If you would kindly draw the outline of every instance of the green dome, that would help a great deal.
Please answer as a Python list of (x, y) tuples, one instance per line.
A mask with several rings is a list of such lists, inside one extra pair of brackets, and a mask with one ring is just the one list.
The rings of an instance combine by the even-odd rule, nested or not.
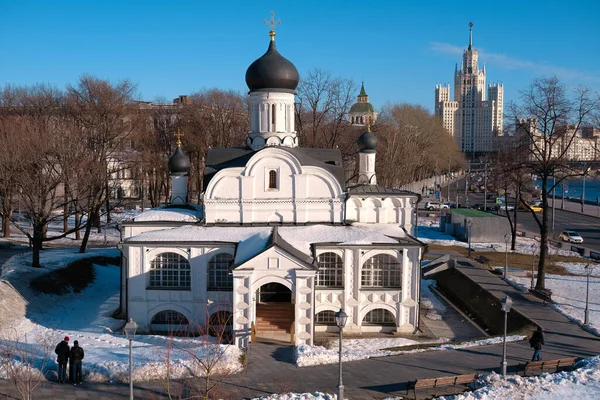
[(349, 112), (352, 113), (375, 113), (375, 108), (369, 103), (355, 103), (351, 108)]

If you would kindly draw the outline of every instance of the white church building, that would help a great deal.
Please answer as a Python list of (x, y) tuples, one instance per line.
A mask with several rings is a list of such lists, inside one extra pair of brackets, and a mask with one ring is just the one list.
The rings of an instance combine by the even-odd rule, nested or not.
[(248, 67), (245, 78), (249, 89), (251, 130), (248, 135), (246, 148), (209, 149), (206, 157), (204, 205), (188, 204), (186, 189), (190, 163), (182, 150), (180, 140), (168, 164), (172, 180), (172, 196), (168, 205), (149, 210), (122, 224), (121, 311), (145, 332), (166, 332), (182, 328), (199, 330), (227, 319), (236, 344), (245, 348), (255, 335), (284, 334), (296, 344), (312, 344), (315, 332), (337, 331), (333, 314), (341, 308), (349, 315), (345, 332), (415, 332), (419, 317), (420, 260), (423, 244), (413, 237), (419, 196), (415, 193), (377, 186), (375, 170), (377, 139), (369, 128), (359, 139), (359, 175), (354, 186), (346, 184), (341, 152), (336, 149), (301, 148), (294, 124), (294, 98), (300, 75), (294, 65), (278, 53), (275, 43), (275, 32), (271, 30), (268, 51)]

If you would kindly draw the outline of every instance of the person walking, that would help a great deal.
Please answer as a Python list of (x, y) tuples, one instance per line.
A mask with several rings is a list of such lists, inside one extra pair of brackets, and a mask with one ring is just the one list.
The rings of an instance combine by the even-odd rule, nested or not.
[(68, 364), (70, 354), (69, 337), (65, 336), (63, 340), (56, 346), (55, 351), (57, 355), (58, 371), (58, 379), (59, 383), (65, 383), (67, 380), (67, 362)]
[(83, 348), (79, 346), (78, 340), (74, 340), (74, 345), (70, 352), (70, 377), (71, 383), (76, 384), (82, 383), (82, 361), (84, 358), (84, 352)]
[(540, 352), (542, 348), (543, 347), (541, 346), (545, 344), (544, 339), (544, 337), (542, 328), (539, 325), (537, 329), (534, 333), (529, 341), (532, 348), (534, 348), (534, 354), (533, 352), (532, 362), (535, 361), (540, 361), (541, 359)]

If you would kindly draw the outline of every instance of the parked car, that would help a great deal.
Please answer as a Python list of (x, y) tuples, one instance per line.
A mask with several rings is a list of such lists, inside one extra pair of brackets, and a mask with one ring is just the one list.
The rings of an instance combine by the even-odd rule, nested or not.
[(496, 210), (501, 211), (511, 211), (515, 209), (514, 205), (506, 204), (501, 204), (496, 207)]
[(563, 241), (573, 243), (583, 243), (583, 239), (577, 232), (573, 231), (564, 231), (560, 234), (559, 238)]
[(438, 202), (430, 202), (432, 201), (425, 203), (425, 209), (429, 210), (430, 211), (434, 210), (447, 209), (449, 208), (449, 205), (445, 204), (442, 204)]
[(519, 207), (520, 209), (528, 211), (531, 210), (534, 212), (542, 212), (542, 207), (534, 205), (522, 203), (520, 203)]
[(450, 208), (456, 208), (456, 203), (450, 201), (448, 202), (444, 202), (443, 204), (448, 206)]

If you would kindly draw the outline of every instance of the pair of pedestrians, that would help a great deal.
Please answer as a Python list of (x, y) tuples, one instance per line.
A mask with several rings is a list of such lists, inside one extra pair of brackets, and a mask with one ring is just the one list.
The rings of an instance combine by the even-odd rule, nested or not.
[(58, 379), (59, 383), (67, 383), (67, 363), (69, 363), (69, 379), (71, 383), (76, 384), (82, 383), (82, 361), (84, 357), (84, 351), (82, 347), (80, 347), (78, 342), (76, 339), (72, 348), (68, 344), (70, 338), (66, 335), (63, 341), (62, 341), (56, 346), (55, 351), (57, 355), (58, 369)]

